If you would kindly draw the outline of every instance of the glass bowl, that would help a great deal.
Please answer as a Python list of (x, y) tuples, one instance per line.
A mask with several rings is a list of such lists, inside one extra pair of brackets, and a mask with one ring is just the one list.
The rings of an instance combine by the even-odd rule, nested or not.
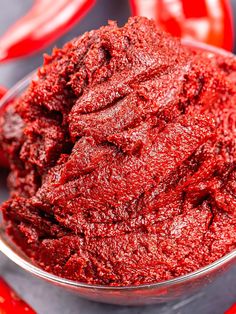
[[(5, 232), (3, 221), (0, 225), (0, 251), (20, 267), (32, 274), (53, 284), (61, 287), (67, 290), (75, 292), (79, 296), (95, 301), (106, 303), (122, 305), (138, 305), (168, 302), (194, 293), (210, 283), (218, 276), (228, 270), (236, 261), (236, 250), (226, 255), (220, 259), (209, 265), (196, 271), (177, 278), (162, 282), (137, 286), (117, 287), (94, 285), (87, 284), (58, 277), (41, 269), (36, 265), (16, 246)], [(0, 109), (10, 101), (20, 95), (27, 87), (35, 74), (31, 73), (12, 88), (0, 101)], [(195, 43), (191, 41), (184, 41), (184, 44), (193, 47), (228, 56), (229, 52), (203, 44)]]

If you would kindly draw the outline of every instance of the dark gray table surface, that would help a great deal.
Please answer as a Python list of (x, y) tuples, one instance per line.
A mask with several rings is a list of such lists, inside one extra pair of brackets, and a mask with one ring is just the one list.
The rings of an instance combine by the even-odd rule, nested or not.
[[(84, 300), (75, 295), (65, 291), (60, 288), (52, 286), (39, 279), (35, 278), (21, 270), (0, 253), (0, 274), (8, 280), (15, 288), (35, 309), (40, 314), (83, 314), (139, 314), (152, 314), (156, 313), (163, 314), (223, 314), (226, 309), (234, 302), (236, 302), (236, 267), (227, 272), (223, 277), (219, 278), (207, 288), (191, 297), (167, 304), (137, 307), (122, 307), (97, 303)], [(86, 31), (104, 25), (108, 19), (117, 20), (120, 25), (124, 24), (129, 15), (128, 1), (124, 0), (97, 0), (97, 4), (91, 12), (71, 31), (65, 36), (55, 43), (59, 48), (64, 43), (74, 37)], [(17, 81), (39, 66), (42, 62), (42, 52), (32, 57), (0, 66), (0, 84), (10, 87), (14, 85)], [(31, 6), (32, 0), (0, 0), (0, 35), (20, 16)], [(5, 179), (5, 174), (0, 169), (0, 202), (7, 198), (7, 193)], [(236, 1), (233, 0), (231, 5), (236, 6)], [(51, 47), (44, 51), (50, 52)]]

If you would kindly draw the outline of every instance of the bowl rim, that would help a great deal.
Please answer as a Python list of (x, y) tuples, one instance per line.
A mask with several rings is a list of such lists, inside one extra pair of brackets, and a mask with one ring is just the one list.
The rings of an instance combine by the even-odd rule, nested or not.
[[(227, 264), (231, 261), (236, 258), (236, 250), (234, 250), (212, 263), (193, 272), (168, 280), (155, 283), (125, 286), (114, 286), (90, 284), (85, 283), (64, 278), (50, 273), (36, 266), (31, 262), (17, 254), (12, 247), (16, 246), (19, 251), (21, 249), (10, 240), (13, 244), (9, 245), (9, 241), (4, 238), (11, 238), (5, 233), (5, 229), (3, 223), (0, 223), (0, 251), (13, 262), (26, 271), (38, 277), (57, 284), (77, 288), (120, 291), (127, 291), (131, 290), (148, 289), (171, 287), (178, 284), (191, 281), (193, 279), (199, 278), (212, 272), (217, 270), (222, 266)], [(36, 75), (37, 71), (33, 71), (18, 82), (0, 99), (0, 108), (3, 107), (17, 95), (21, 94), (22, 90), (28, 86), (32, 79), (37, 79)], [(210, 45), (191, 40), (182, 40), (183, 45), (199, 48), (206, 51), (228, 56), (232, 56), (233, 54), (220, 48), (214, 47)]]
[[(219, 270), (223, 266), (227, 264), (234, 259), (236, 259), (236, 250), (232, 251), (221, 258), (210, 264), (193, 272), (168, 280), (155, 283), (138, 285), (124, 286), (117, 286), (101, 285), (89, 284), (60, 277), (50, 273), (34, 265), (16, 253), (12, 247), (12, 246), (16, 246), (13, 242), (11, 247), (7, 240), (3, 239), (6, 237), (10, 237), (5, 234), (4, 227), (0, 224), (0, 251), (6, 256), (13, 262), (26, 271), (38, 277), (57, 284), (77, 288), (116, 291), (127, 291), (145, 289), (155, 289), (160, 288), (171, 287), (183, 283), (192, 281), (194, 279), (200, 278), (213, 272)], [(18, 251), (20, 249), (17, 247)], [(4, 232), (4, 236), (2, 235)]]

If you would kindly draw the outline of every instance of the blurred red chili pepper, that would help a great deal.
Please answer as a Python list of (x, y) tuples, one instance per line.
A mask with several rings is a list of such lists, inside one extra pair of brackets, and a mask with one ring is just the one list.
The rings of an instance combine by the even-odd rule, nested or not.
[(10, 286), (6, 283), (4, 279), (0, 277), (0, 313), (7, 314), (26, 314), (24, 313), (31, 314), (36, 314), (36, 313), (30, 306), (26, 304), (26, 302), (21, 299), (16, 293), (16, 292), (12, 290)]
[(0, 86), (0, 100), (6, 92), (7, 91), (5, 87)]
[(232, 307), (225, 312), (225, 314), (236, 314), (236, 302)]
[(35, 3), (28, 13), (14, 24), (0, 39), (0, 62), (1, 62), (31, 54), (42, 49), (71, 28), (75, 23), (79, 21), (84, 14), (88, 11), (95, 2), (95, 0), (35, 0)]
[(231, 11), (229, 4), (227, 0), (199, 0), (194, 2), (187, 0), (130, 0), (133, 15), (140, 15), (149, 17), (154, 19), (159, 26), (173, 35), (178, 37), (197, 40), (226, 49), (231, 51), (233, 47), (233, 29)]

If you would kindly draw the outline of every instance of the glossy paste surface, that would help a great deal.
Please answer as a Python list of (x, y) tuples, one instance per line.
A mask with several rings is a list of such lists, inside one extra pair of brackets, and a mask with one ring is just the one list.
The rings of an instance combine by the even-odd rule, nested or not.
[(54, 49), (52, 56), (46, 56), (44, 64), (38, 72), (38, 79), (33, 81), (24, 95), (8, 108), (1, 120), (1, 143), (11, 158), (11, 172), (8, 179), (12, 197), (2, 207), (8, 232), (19, 246), (44, 269), (60, 276), (84, 282), (117, 286), (159, 282), (185, 274), (211, 263), (236, 248), (236, 138), (236, 62), (234, 57), (222, 57), (215, 54), (181, 46), (180, 41), (157, 29), (152, 21), (137, 17), (130, 19), (124, 27), (120, 28), (114, 23), (83, 35), (66, 44), (62, 49)]

